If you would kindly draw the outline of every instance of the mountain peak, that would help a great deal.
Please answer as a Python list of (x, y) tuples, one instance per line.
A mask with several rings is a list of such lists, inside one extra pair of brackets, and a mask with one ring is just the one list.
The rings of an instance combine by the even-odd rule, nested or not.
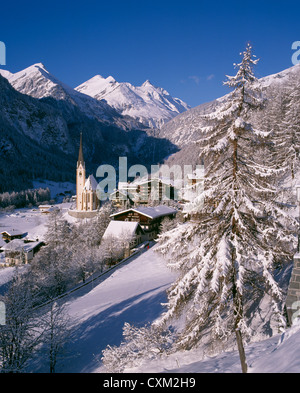
[(28, 67), (21, 71), (19, 72), (23, 72), (26, 71), (27, 73), (30, 72), (45, 71), (43, 72), (49, 73), (44, 64), (40, 62), (41, 63), (36, 63)]
[(154, 85), (148, 80), (147, 80), (141, 85), (145, 87), (150, 86), (154, 87)]
[(116, 82), (116, 81), (112, 76), (108, 76), (106, 79), (106, 81), (112, 83)]
[(122, 115), (131, 117), (148, 127), (159, 127), (166, 122), (177, 115), (189, 109), (189, 106), (181, 100), (171, 97), (169, 93), (162, 88), (154, 86), (148, 79), (140, 86), (135, 86), (127, 82), (117, 82), (111, 75), (106, 78), (100, 80), (95, 77), (76, 87), (75, 90), (90, 96), (98, 100), (104, 100)]
[(41, 63), (37, 63), (33, 64), (32, 68), (33, 67), (41, 68), (45, 70), (46, 70), (46, 69), (43, 63), (39, 62)]
[(96, 75), (89, 80), (90, 81), (104, 80), (105, 78), (99, 74)]

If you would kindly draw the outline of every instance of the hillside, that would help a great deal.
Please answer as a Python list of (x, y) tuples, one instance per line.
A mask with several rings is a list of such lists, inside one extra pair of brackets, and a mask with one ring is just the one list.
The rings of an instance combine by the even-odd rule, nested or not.
[[(166, 290), (177, 275), (168, 270), (162, 257), (156, 253), (154, 247), (111, 273), (101, 282), (95, 282), (71, 295), (65, 300), (68, 312), (74, 322), (72, 342), (65, 347), (67, 356), (59, 361), (56, 372), (87, 373), (106, 372), (101, 362), (102, 350), (108, 345), (119, 345), (122, 338), (122, 328), (125, 322), (141, 326), (156, 319), (163, 310), (161, 303), (166, 300)], [(276, 333), (272, 338), (258, 337), (256, 341), (246, 347), (246, 352), (249, 365), (249, 372), (268, 373), (300, 372), (300, 358), (298, 349), (300, 337), (300, 326), (294, 326), (281, 335)], [(163, 372), (182, 373), (231, 373), (240, 372), (240, 366), (238, 352), (234, 350), (223, 352), (216, 356), (211, 356), (203, 351), (203, 347), (189, 351), (177, 352), (166, 358), (157, 359), (141, 363), (139, 367), (126, 369), (126, 372), (143, 373), (159, 373)], [(48, 372), (46, 361), (39, 356), (29, 366), (28, 372)]]

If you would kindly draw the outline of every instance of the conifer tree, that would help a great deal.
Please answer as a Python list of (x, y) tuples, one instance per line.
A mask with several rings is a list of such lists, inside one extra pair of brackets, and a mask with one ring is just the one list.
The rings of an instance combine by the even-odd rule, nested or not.
[(296, 173), (299, 169), (300, 137), (300, 122), (299, 118), (300, 102), (300, 81), (289, 80), (286, 90), (284, 102), (284, 110), (280, 111), (281, 119), (277, 119), (278, 126), (274, 133), (273, 139), (275, 144), (275, 159), (277, 163), (282, 169), (284, 173), (289, 173), (293, 181)]
[(204, 160), (205, 169), (204, 190), (202, 194), (204, 205), (198, 204), (189, 210), (192, 220), (161, 236), (159, 251), (168, 258), (168, 265), (181, 273), (177, 281), (173, 284), (168, 293), (167, 310), (157, 322), (158, 325), (170, 324), (180, 316), (184, 316), (185, 322), (180, 334), (179, 345), (184, 348), (190, 348), (198, 344), (205, 330), (209, 328), (213, 337), (225, 338), (233, 334), (236, 340), (240, 356), (242, 371), (247, 373), (247, 365), (244, 348), (245, 339), (250, 333), (247, 316), (249, 295), (253, 289), (258, 287), (261, 293), (267, 293), (271, 296), (274, 315), (279, 324), (285, 325), (285, 321), (282, 315), (282, 292), (274, 278), (274, 262), (291, 259), (295, 244), (296, 222), (276, 200), (278, 190), (273, 184), (278, 171), (267, 159), (265, 165), (256, 153), (263, 147), (270, 134), (257, 129), (249, 121), (250, 115), (261, 107), (263, 101), (252, 69), (258, 62), (252, 54), (251, 44), (242, 54), (242, 62), (236, 65), (237, 71), (236, 76), (228, 76), (225, 85), (233, 89), (225, 106), (220, 107), (218, 111), (206, 117), (210, 124), (203, 133), (198, 143), (201, 152), (199, 158)]

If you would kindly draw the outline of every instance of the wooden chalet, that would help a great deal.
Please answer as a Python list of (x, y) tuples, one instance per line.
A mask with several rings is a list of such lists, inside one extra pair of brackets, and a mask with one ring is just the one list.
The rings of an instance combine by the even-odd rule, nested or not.
[(176, 217), (177, 211), (176, 209), (166, 206), (162, 205), (155, 207), (145, 207), (141, 206), (136, 208), (131, 208), (114, 214), (110, 216), (114, 221), (121, 221), (138, 222), (143, 230), (145, 234), (145, 240), (154, 240), (159, 232), (161, 221), (166, 217), (171, 219)]
[(35, 242), (27, 242), (20, 239), (15, 239), (5, 245), (1, 248), (5, 253), (5, 266), (11, 266), (25, 264), (29, 263), (33, 258), (34, 256), (45, 243), (37, 241)]
[(129, 249), (136, 247), (144, 241), (144, 232), (139, 223), (138, 222), (120, 221), (116, 221), (112, 220), (109, 224), (103, 236), (103, 240), (111, 239), (115, 238), (123, 240), (127, 244)]
[(15, 239), (21, 239), (27, 236), (27, 232), (23, 232), (17, 229), (9, 229), (11, 230), (4, 231), (0, 233), (2, 236), (3, 240), (7, 242), (11, 241)]

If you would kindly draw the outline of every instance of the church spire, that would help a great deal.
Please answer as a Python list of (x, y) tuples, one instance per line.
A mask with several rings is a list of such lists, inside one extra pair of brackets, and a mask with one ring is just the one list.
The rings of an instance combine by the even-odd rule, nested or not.
[(78, 162), (78, 166), (81, 162), (83, 166), (84, 164), (83, 152), (82, 145), (82, 133), (80, 133), (80, 144), (79, 151)]

